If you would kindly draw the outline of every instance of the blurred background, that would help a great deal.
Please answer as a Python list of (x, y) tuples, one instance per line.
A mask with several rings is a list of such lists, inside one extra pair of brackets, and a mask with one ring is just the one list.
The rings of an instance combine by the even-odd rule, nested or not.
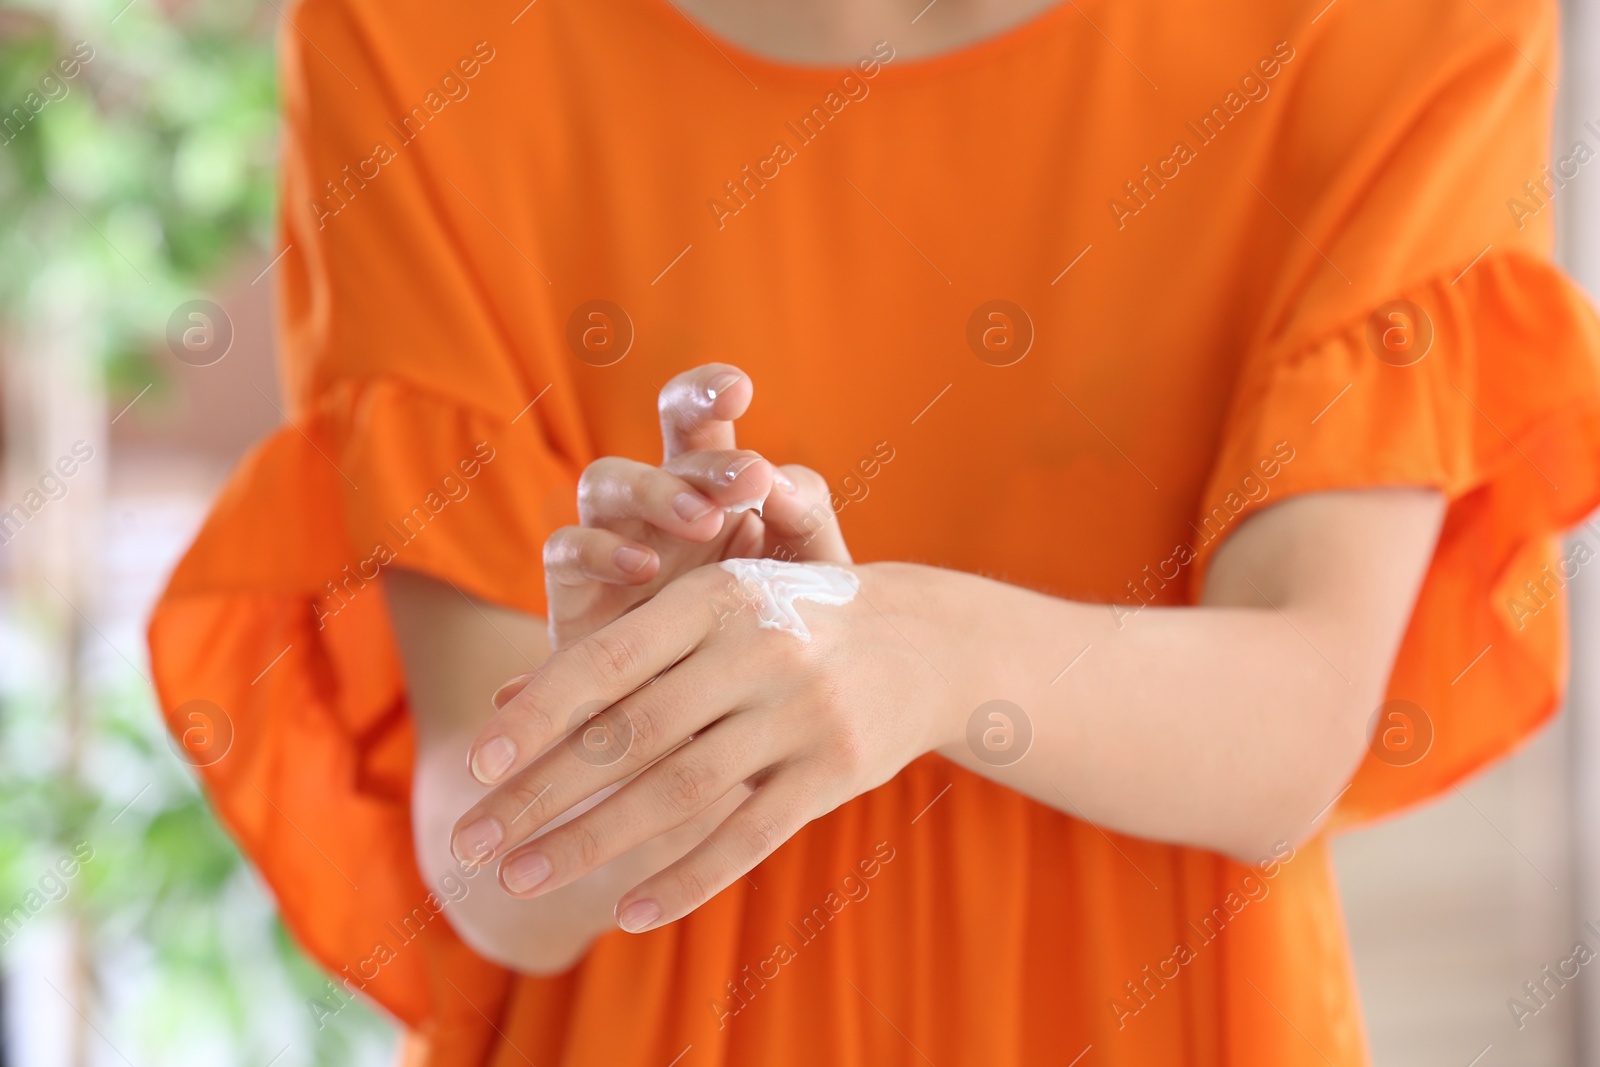
[[(143, 627), (151, 603), (227, 472), (252, 442), (281, 422), (271, 323), (276, 116), (275, 39), (294, 30), (279, 0), (68, 0), (52, 5), (7, 0), (0, 8), (0, 908), (0, 1067), (382, 1064), (392, 1062), (395, 1034), (385, 1017), (356, 1005), (321, 1023), (308, 1006), (323, 980), (287, 938), (269, 896), (216, 822), (158, 721), (149, 689)], [(1582, 941), (1600, 950), (1600, 580), (1587, 567), (1560, 592), (1574, 616), (1574, 682), (1567, 712), (1512, 759), (1428, 806), (1338, 841), (1335, 852), (1375, 1058), (1380, 1067), (1600, 1066), (1600, 961), (1559, 986), (1546, 980)], [(1578, 139), (1600, 147), (1600, 106), (1600, 0), (1577, 0), (1565, 12), (1563, 100), (1554, 140), (1564, 156)], [(1590, 294), (1600, 293), (1600, 177), (1587, 167), (1556, 199), (1563, 262)], [(1575, 535), (1600, 548), (1600, 523)], [(1546, 996), (1535, 1002), (1523, 984), (1545, 981)]]

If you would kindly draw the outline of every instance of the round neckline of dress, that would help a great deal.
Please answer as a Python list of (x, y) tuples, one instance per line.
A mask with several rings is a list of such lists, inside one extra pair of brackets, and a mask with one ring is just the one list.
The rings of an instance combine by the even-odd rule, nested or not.
[[(880, 74), (892, 72), (896, 80), (934, 75), (985, 61), (1029, 44), (1063, 18), (1077, 0), (1056, 0), (1052, 5), (1015, 24), (947, 51), (886, 64)], [(763, 76), (791, 82), (820, 82), (834, 80), (840, 72), (854, 69), (857, 60), (820, 64), (790, 62), (758, 53), (711, 30), (669, 0), (642, 0), (645, 5), (656, 10), (663, 20), (671, 24), (679, 36), (703, 46), (709, 43), (743, 75), (752, 67)], [(869, 52), (857, 59), (872, 58)]]

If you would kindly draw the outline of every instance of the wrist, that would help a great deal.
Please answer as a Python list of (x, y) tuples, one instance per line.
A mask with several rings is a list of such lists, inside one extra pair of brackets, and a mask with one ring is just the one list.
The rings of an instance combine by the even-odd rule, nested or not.
[(994, 584), (959, 571), (905, 562), (878, 562), (854, 565), (869, 615), (877, 616), (892, 661), (903, 665), (896, 697), (918, 710), (917, 722), (926, 730), (920, 751), (929, 752), (964, 743), (967, 720), (973, 709), (985, 700), (981, 662), (986, 656), (982, 586)]

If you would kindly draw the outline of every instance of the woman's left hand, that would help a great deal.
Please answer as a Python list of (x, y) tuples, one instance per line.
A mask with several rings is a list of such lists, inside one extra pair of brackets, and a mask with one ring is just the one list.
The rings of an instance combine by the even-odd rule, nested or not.
[[(912, 577), (930, 568), (882, 564), (828, 569), (853, 575), (860, 587), (846, 604), (799, 601), (796, 608), (808, 637), (771, 626), (774, 606), (761, 582), (739, 582), (723, 566), (702, 566), (670, 584), (651, 601), (548, 659), (534, 679), (496, 714), (471, 747), (471, 771), (493, 789), (455, 824), (451, 847), (464, 864), (500, 861), (500, 882), (511, 894), (528, 898), (567, 884), (644, 842), (678, 827), (743, 783), (754, 792), (693, 851), (622, 896), (615, 911), (620, 927), (635, 933), (681, 918), (753, 868), (804, 825), (889, 779), (915, 758), (951, 741), (958, 731), (952, 687), (903, 634), (910, 619), (927, 612), (928, 587)], [(528, 843), (546, 825), (599, 790), (637, 775), (600, 804)], [(814, 565), (761, 563), (772, 571)]]

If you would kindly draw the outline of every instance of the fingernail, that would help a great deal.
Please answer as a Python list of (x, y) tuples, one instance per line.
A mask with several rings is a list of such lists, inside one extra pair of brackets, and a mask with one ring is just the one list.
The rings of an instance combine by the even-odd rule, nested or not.
[(471, 770), (475, 778), (484, 785), (492, 785), (507, 772), (514, 762), (516, 753), (515, 745), (505, 736), (497, 736), (479, 746), (472, 756), (471, 763)]
[(713, 510), (713, 503), (695, 494), (685, 492), (678, 495), (673, 502), (673, 510), (684, 522), (694, 522), (708, 514)]
[(496, 690), (491, 699), (493, 707), (498, 710), (526, 685), (533, 676), (530, 672), (512, 678)]
[(614, 553), (614, 561), (619, 568), (628, 573), (637, 573), (650, 561), (650, 552), (631, 546), (624, 546), (617, 549)]
[(708, 399), (714, 401), (720, 395), (735, 384), (742, 378), (741, 374), (729, 372), (718, 376), (710, 381), (707, 386)]
[(762, 460), (758, 455), (739, 459), (733, 462), (726, 470), (723, 475), (725, 481), (731, 484), (746, 470)]
[(452, 841), (452, 851), (457, 860), (466, 866), (475, 867), (487, 861), (503, 839), (503, 831), (498, 821), (490, 816), (474, 822), (456, 834)]
[(795, 492), (797, 487), (794, 482), (779, 468), (774, 468), (774, 481), (779, 487), (788, 492)]
[(504, 886), (513, 893), (524, 893), (534, 888), (548, 879), (552, 871), (552, 865), (544, 855), (535, 852), (522, 854), (514, 857), (502, 864), (500, 874)]
[(645, 900), (635, 902), (620, 910), (616, 916), (618, 924), (624, 931), (632, 933), (640, 932), (658, 920), (661, 914), (661, 908), (653, 901)]

